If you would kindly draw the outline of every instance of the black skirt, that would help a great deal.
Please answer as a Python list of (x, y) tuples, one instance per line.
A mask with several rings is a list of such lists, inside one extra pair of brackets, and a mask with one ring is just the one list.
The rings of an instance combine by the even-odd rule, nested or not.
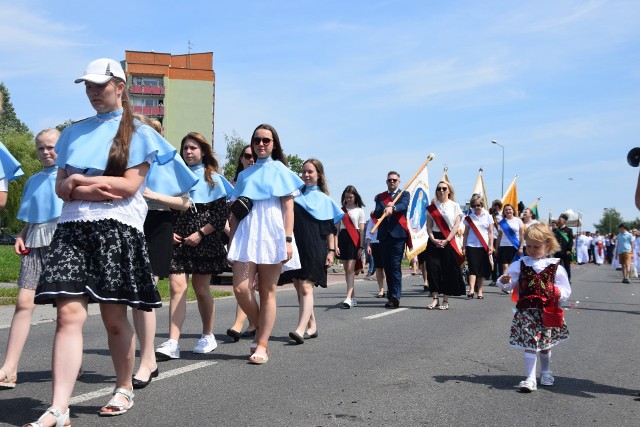
[(357, 255), (358, 249), (354, 243), (346, 229), (342, 228), (338, 234), (338, 246), (340, 253), (340, 255), (336, 257), (341, 260), (357, 260)]
[(290, 283), (295, 279), (312, 282), (316, 286), (327, 287), (327, 272), (325, 263), (328, 252), (328, 248), (326, 240), (329, 234), (335, 233), (335, 227), (332, 220), (328, 220), (320, 221), (311, 216), (305, 209), (294, 203), (294, 234), (302, 268), (295, 270), (290, 270), (281, 274), (278, 285)]
[(516, 248), (513, 246), (498, 246), (498, 256), (497, 256), (499, 264), (511, 264), (514, 260), (514, 258), (517, 252)]
[[(466, 286), (462, 275), (462, 271), (457, 259), (454, 248), (449, 244), (443, 248), (440, 248), (430, 241), (425, 251), (426, 261), (427, 276), (430, 292), (436, 292), (440, 294), (455, 296), (466, 294)], [(445, 239), (444, 235), (439, 232), (434, 232), (435, 239)]]
[(472, 275), (489, 279), (492, 271), (488, 253), (483, 247), (473, 247), (467, 246), (465, 249), (465, 257), (467, 258), (469, 274)]
[(173, 249), (173, 221), (171, 211), (149, 210), (144, 225), (144, 234), (148, 249), (151, 268), (154, 275), (160, 278), (166, 278), (169, 274), (169, 268), (171, 261)]
[(227, 210), (226, 197), (208, 203), (197, 204), (185, 211), (172, 211), (174, 218), (174, 232), (184, 238), (192, 234), (209, 223), (214, 227), (214, 231), (204, 237), (198, 245), (193, 247), (185, 244), (174, 245), (172, 258), (169, 270), (170, 274), (180, 274), (180, 273), (205, 275), (222, 273), (227, 265), (227, 252), (224, 241), (224, 228), (227, 217)]
[(43, 272), (40, 277), (35, 297), (35, 303), (40, 304), (55, 303), (55, 298), (78, 298), (88, 296), (90, 302), (123, 304), (146, 311), (162, 306), (161, 299), (152, 276), (147, 249), (143, 233), (135, 228), (113, 219), (105, 219), (97, 221), (64, 222), (58, 224), (51, 243)]
[(380, 246), (380, 245), (379, 241), (378, 243), (372, 243), (370, 244), (372, 255), (374, 262), (374, 267), (382, 269), (383, 265), (382, 250)]

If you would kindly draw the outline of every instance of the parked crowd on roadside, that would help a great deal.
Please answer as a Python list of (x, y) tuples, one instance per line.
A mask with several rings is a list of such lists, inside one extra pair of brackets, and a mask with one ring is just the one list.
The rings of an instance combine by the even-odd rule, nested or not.
[[(375, 276), (386, 309), (400, 308), (403, 294), (401, 264), (406, 248), (412, 246), (407, 218), (411, 195), (402, 189), (400, 173), (392, 170), (386, 174), (386, 189), (375, 196), (373, 210), (366, 216), (365, 203), (355, 187), (349, 184), (341, 194), (341, 207), (330, 198), (322, 162), (312, 158), (304, 162), (301, 177), (289, 170), (277, 129), (267, 124), (258, 125), (238, 158), (239, 171), (232, 183), (224, 178), (207, 138), (193, 131), (183, 137), (178, 151), (165, 140), (158, 122), (131, 113), (124, 72), (117, 61), (102, 58), (90, 63), (80, 79), (96, 115), (66, 128), (63, 133), (48, 128), (36, 135), (36, 151), (44, 169), (27, 180), (18, 217), (26, 224), (16, 240), (15, 251), (22, 255), (18, 299), (0, 377), (0, 388), (16, 388), (19, 365), (35, 304), (56, 304), (57, 324), (52, 352), (52, 404), (34, 425), (69, 425), (69, 403), (82, 363), (83, 326), (87, 318), (87, 303), (99, 303), (117, 379), (110, 401), (99, 410), (100, 417), (122, 415), (133, 407), (135, 389), (145, 388), (159, 373), (157, 361), (181, 358), (180, 334), (186, 318), (186, 292), (190, 282), (195, 293), (203, 331), (192, 352), (207, 354), (218, 347), (214, 332), (215, 304), (210, 291), (211, 278), (231, 267), (237, 304), (236, 321), (226, 332), (235, 341), (250, 337), (248, 363), (262, 365), (269, 362), (269, 343), (277, 313), (276, 286), (292, 282), (298, 295), (299, 317), (288, 336), (296, 345), (319, 336), (314, 304), (314, 288), (327, 286), (327, 270), (336, 259), (343, 263), (346, 287), (343, 309), (357, 308), (355, 275), (363, 273), (365, 257), (369, 260), (368, 276)], [(554, 385), (550, 367), (551, 348), (569, 337), (565, 321), (549, 326), (542, 312), (570, 297), (571, 257), (575, 247), (579, 263), (613, 261), (616, 252), (627, 284), (638, 246), (622, 224), (619, 236), (581, 233), (575, 239), (563, 213), (551, 227), (537, 221), (529, 208), (519, 217), (516, 206), (495, 200), (489, 208), (482, 195), (472, 195), (469, 213), (462, 212), (451, 183), (443, 180), (436, 185), (433, 200), (424, 211), (429, 242), (414, 262), (413, 271), (424, 276), (424, 288), (432, 298), (427, 310), (449, 310), (451, 295), (484, 300), (484, 280), (512, 294), (516, 307), (509, 344), (524, 351), (526, 378), (518, 386), (523, 392), (536, 390), (536, 361), (539, 355), (541, 367), (540, 385)], [(156, 323), (155, 310), (162, 305), (156, 282), (167, 276), (170, 284), (168, 339), (155, 348)], [(1, 145), (3, 160), (0, 193), (6, 195), (8, 182), (20, 176), (19, 165)], [(135, 337), (140, 345), (140, 365), (134, 374)], [(133, 327), (126, 316), (129, 306), (133, 311)]]

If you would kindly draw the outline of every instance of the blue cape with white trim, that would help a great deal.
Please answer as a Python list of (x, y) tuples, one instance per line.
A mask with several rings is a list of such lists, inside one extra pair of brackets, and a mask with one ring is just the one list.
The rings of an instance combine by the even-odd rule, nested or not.
[(177, 153), (172, 160), (162, 165), (155, 161), (152, 164), (146, 178), (146, 186), (152, 191), (169, 196), (177, 196), (190, 191), (199, 181), (198, 177), (188, 168), (182, 158)]
[(17, 214), (17, 218), (24, 222), (33, 223), (44, 223), (60, 216), (62, 208), (63, 202), (56, 194), (55, 187), (58, 167), (52, 166), (44, 169), (30, 177), (25, 184), (21, 204)]
[(20, 164), (4, 145), (1, 141), (0, 144), (0, 180), (6, 178), (9, 182), (14, 180), (24, 175)]
[(208, 203), (223, 197), (229, 198), (233, 192), (234, 188), (225, 177), (217, 173), (212, 173), (212, 178), (215, 184), (213, 187), (205, 178), (205, 166), (201, 164), (189, 168), (191, 171), (199, 180), (195, 187), (190, 191), (190, 196), (194, 203)]
[(289, 195), (295, 192), (304, 184), (300, 177), (288, 168), (282, 162), (267, 158), (265, 159), (258, 159), (254, 165), (244, 170), (239, 174), (233, 194), (234, 199), (243, 196), (248, 197), (253, 200), (265, 200), (275, 197), (281, 197)]
[[(55, 147), (58, 157), (55, 164), (62, 168), (88, 175), (102, 175), (107, 166), (109, 151), (122, 119), (123, 109), (94, 116), (74, 124), (63, 131)], [(175, 156), (177, 150), (159, 134), (149, 126), (135, 120), (136, 130), (133, 134), (126, 169), (136, 166), (145, 162), (154, 160), (161, 164), (168, 162)]]
[(294, 202), (303, 208), (313, 217), (318, 220), (332, 220), (334, 224), (340, 221), (345, 214), (337, 203), (327, 195), (320, 190), (318, 186), (303, 186), (300, 196), (295, 198)]

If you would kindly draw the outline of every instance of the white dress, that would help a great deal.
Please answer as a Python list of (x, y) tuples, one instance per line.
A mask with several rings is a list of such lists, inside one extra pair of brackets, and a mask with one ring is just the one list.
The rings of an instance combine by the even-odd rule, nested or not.
[[(265, 200), (254, 200), (252, 209), (249, 213), (239, 224), (230, 246), (227, 258), (231, 261), (250, 262), (257, 264), (278, 264), (286, 259), (286, 240), (283, 215), (280, 198), (273, 197)], [(294, 237), (292, 244), (292, 259), (283, 265), (282, 272), (301, 268), (300, 260)]]

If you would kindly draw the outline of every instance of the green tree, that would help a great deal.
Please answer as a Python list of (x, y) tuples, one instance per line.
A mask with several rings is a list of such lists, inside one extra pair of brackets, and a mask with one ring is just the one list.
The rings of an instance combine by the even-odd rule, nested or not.
[(617, 227), (623, 220), (621, 214), (614, 208), (604, 208), (602, 217), (598, 223), (593, 224), (596, 230), (602, 233), (617, 233)]
[(71, 119), (67, 119), (65, 122), (56, 126), (56, 129), (61, 132), (65, 129), (75, 123)]
[(288, 155), (286, 156), (288, 164), (289, 164), (289, 168), (297, 174), (300, 175), (302, 174), (302, 171), (304, 160), (294, 153), (293, 155)]
[(233, 180), (235, 176), (237, 164), (237, 160), (243, 148), (247, 143), (233, 130), (231, 135), (225, 134), (226, 152), (226, 162), (222, 167), (223, 174), (229, 181)]
[(4, 132), (12, 130), (22, 133), (29, 133), (30, 131), (27, 125), (25, 124), (17, 118), (14, 108), (11, 102), (10, 93), (4, 83), (0, 82), (0, 88), (1, 96), (3, 99), (3, 110), (0, 116), (0, 132)]

